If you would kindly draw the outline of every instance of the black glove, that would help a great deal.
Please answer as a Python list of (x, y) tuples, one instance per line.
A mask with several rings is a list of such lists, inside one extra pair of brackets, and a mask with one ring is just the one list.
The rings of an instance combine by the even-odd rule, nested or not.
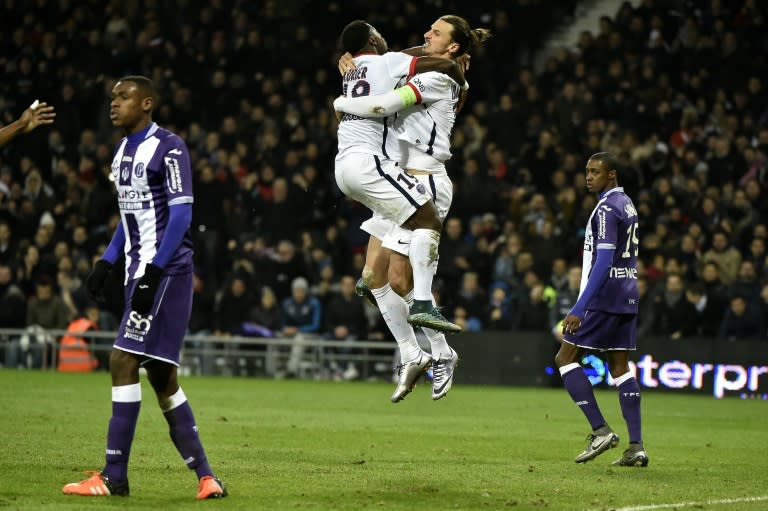
[(91, 272), (86, 279), (86, 287), (89, 297), (98, 303), (102, 303), (105, 301), (104, 290), (105, 282), (113, 268), (113, 264), (103, 259), (99, 259), (95, 264)]
[(142, 315), (148, 313), (152, 307), (154, 299), (156, 293), (163, 275), (163, 269), (152, 264), (148, 264), (145, 269), (144, 275), (139, 280), (134, 290), (132, 298), (132, 310)]

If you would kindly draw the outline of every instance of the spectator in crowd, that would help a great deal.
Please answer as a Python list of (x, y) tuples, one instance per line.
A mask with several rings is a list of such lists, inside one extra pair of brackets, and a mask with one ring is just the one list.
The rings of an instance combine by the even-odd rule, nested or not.
[(728, 298), (727, 295), (727, 288), (723, 284), (720, 278), (720, 272), (717, 263), (713, 262), (704, 263), (701, 273), (701, 278), (700, 282), (704, 285), (704, 290), (707, 296), (707, 301), (712, 302), (712, 306), (717, 310), (724, 312), (726, 310)]
[(0, 263), (0, 327), (5, 328), (22, 328), (27, 325), (26, 319), (28, 306), (26, 297), (18, 286), (14, 283), (13, 274), (11, 267), (5, 264)]
[(765, 239), (757, 237), (753, 237), (749, 246), (748, 252), (745, 256), (745, 260), (751, 261), (754, 267), (757, 278), (762, 280), (768, 277), (768, 253)]
[(548, 330), (549, 317), (550, 315), (549, 306), (544, 297), (545, 287), (540, 282), (536, 282), (529, 288), (528, 295), (523, 301), (520, 306), (519, 320), (517, 326), (520, 330), (527, 331), (537, 331), (544, 332)]
[(749, 303), (745, 297), (741, 295), (735, 295), (730, 300), (729, 307), (725, 313), (720, 326), (719, 337), (724, 340), (740, 340), (757, 339), (764, 336), (763, 319), (760, 315), (759, 304)]
[(578, 298), (580, 290), (582, 271), (581, 267), (575, 265), (568, 268), (567, 277), (567, 283), (566, 287), (557, 291), (554, 301), (554, 303), (549, 312), (549, 325), (550, 329), (555, 329), (559, 323), (570, 311), (575, 304)]
[(488, 304), (486, 293), (480, 286), (478, 273), (474, 272), (465, 272), (462, 277), (462, 283), (454, 302), (454, 307), (461, 308), (466, 312), (467, 319), (477, 322), (482, 326), (482, 321), (485, 316), (485, 312)]
[[(352, 344), (356, 340), (365, 340), (367, 333), (367, 324), (362, 302), (355, 294), (355, 288), (356, 278), (345, 274), (340, 281), (339, 292), (334, 294), (329, 300), (327, 306), (323, 307), (325, 318), (324, 332), (326, 338), (335, 341), (348, 341)], [(344, 361), (344, 356), (357, 352), (351, 347), (329, 349), (336, 354), (339, 360), (333, 369), (339, 372), (343, 366), (342, 378), (346, 380), (356, 379), (360, 371), (352, 360)]]
[[(0, 263), (7, 264), (12, 263), (15, 257), (16, 251), (15, 242), (14, 244), (11, 228), (7, 220), (0, 220)], [(4, 185), (0, 184), (0, 195), (4, 194), (3, 189)], [(0, 204), (2, 201), (0, 198)]]
[(280, 307), (274, 292), (271, 288), (263, 285), (258, 302), (252, 307), (248, 314), (248, 321), (264, 329), (265, 336), (271, 337), (275, 336), (279, 333), (283, 323)]
[(492, 286), (489, 295), (489, 299), (485, 315), (483, 321), (486, 330), (510, 330), (514, 326), (516, 321), (514, 308), (516, 307), (508, 293), (508, 285), (502, 281), (496, 281)]
[(712, 299), (708, 296), (706, 288), (702, 282), (694, 282), (689, 284), (686, 290), (686, 298), (693, 306), (696, 312), (694, 327), (694, 333), (701, 336), (713, 338), (718, 336), (724, 312), (721, 302), (716, 299)]
[(27, 308), (26, 321), (27, 325), (38, 325), (46, 329), (65, 329), (70, 321), (74, 316), (72, 312), (60, 297), (55, 294), (53, 284), (49, 276), (41, 276), (38, 280), (35, 286), (35, 296), (30, 300)]
[(281, 307), (283, 322), (281, 335), (300, 341), (293, 343), (287, 367), (288, 376), (297, 376), (299, 369), (299, 365), (305, 349), (300, 343), (304, 335), (319, 334), (321, 326), (322, 307), (319, 301), (314, 297), (309, 295), (309, 286), (307, 280), (303, 277), (295, 277), (291, 284), (291, 296), (284, 300)]
[(638, 319), (637, 335), (638, 339), (642, 339), (652, 334), (655, 327), (656, 321), (655, 313), (657, 305), (655, 299), (654, 292), (649, 289), (648, 280), (644, 277), (638, 277), (637, 284), (639, 296)]
[(201, 271), (197, 268), (193, 273), (193, 291), (192, 310), (188, 327), (191, 333), (211, 333), (214, 322), (214, 313), (216, 306), (215, 294), (211, 288), (210, 283), (206, 281)]
[(756, 273), (754, 263), (750, 260), (745, 260), (740, 263), (737, 278), (728, 286), (727, 295), (731, 298), (735, 296), (742, 296), (751, 304), (759, 303), (759, 298), (761, 289), (761, 285)]
[(696, 326), (695, 322), (696, 314), (694, 307), (685, 297), (685, 285), (680, 275), (672, 274), (666, 277), (664, 287), (656, 297), (655, 317), (656, 321), (654, 333), (661, 336), (677, 339), (692, 335), (695, 331)]
[(737, 275), (742, 256), (738, 250), (730, 243), (728, 235), (725, 231), (719, 230), (714, 233), (712, 237), (712, 247), (702, 255), (705, 262), (716, 262), (720, 272), (720, 278), (724, 285), (728, 285), (734, 281)]
[(230, 281), (228, 289), (222, 294), (215, 307), (214, 322), (214, 332), (218, 335), (237, 335), (242, 333), (243, 323), (248, 320), (249, 313), (255, 302), (255, 298), (251, 292), (252, 286), (249, 285), (249, 278), (241, 274), (235, 274)]

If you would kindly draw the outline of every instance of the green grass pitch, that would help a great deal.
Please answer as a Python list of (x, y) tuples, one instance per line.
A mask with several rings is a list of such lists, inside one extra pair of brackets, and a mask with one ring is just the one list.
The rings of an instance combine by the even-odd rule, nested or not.
[(611, 467), (626, 445), (626, 432), (614, 391), (598, 391), (598, 399), (609, 422), (623, 440), (619, 447), (582, 466), (572, 460), (583, 447), (588, 425), (562, 389), (503, 388), (457, 385), (443, 401), (431, 402), (428, 385), (421, 383), (403, 403), (390, 404), (391, 385), (380, 383), (343, 383), (204, 377), (182, 378), (182, 385), (191, 402), (213, 468), (229, 487), (230, 497), (219, 501), (195, 502), (196, 478), (184, 465), (168, 438), (167, 427), (147, 382), (130, 465), (131, 497), (89, 498), (61, 495), (61, 486), (84, 477), (83, 470), (102, 468), (110, 405), (110, 382), (108, 373), (78, 375), (0, 370), (0, 509), (102, 510), (106, 509), (349, 510), (442, 510), (499, 509), (526, 510), (695, 509), (759, 511), (768, 508), (768, 402), (645, 392), (643, 398), (644, 436), (651, 463), (647, 469)]

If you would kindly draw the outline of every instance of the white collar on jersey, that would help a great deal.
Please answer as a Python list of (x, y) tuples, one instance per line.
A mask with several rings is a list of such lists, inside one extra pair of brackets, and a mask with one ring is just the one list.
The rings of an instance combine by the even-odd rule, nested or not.
[(144, 130), (126, 136), (126, 138), (130, 143), (135, 144), (141, 141), (145, 140), (154, 134), (159, 128), (155, 122), (151, 122)]
[(614, 192), (624, 192), (623, 187), (616, 187), (600, 194), (599, 197), (601, 199), (605, 197)]

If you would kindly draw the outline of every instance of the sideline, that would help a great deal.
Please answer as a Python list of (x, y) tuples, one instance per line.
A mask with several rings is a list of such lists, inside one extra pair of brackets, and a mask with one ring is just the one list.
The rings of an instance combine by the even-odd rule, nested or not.
[(701, 501), (693, 501), (664, 504), (656, 504), (633, 506), (617, 508), (609, 508), (613, 511), (644, 511), (675, 508), (709, 505), (743, 503), (768, 501), (768, 495), (764, 496), (750, 497), (727, 499), (720, 499)]

